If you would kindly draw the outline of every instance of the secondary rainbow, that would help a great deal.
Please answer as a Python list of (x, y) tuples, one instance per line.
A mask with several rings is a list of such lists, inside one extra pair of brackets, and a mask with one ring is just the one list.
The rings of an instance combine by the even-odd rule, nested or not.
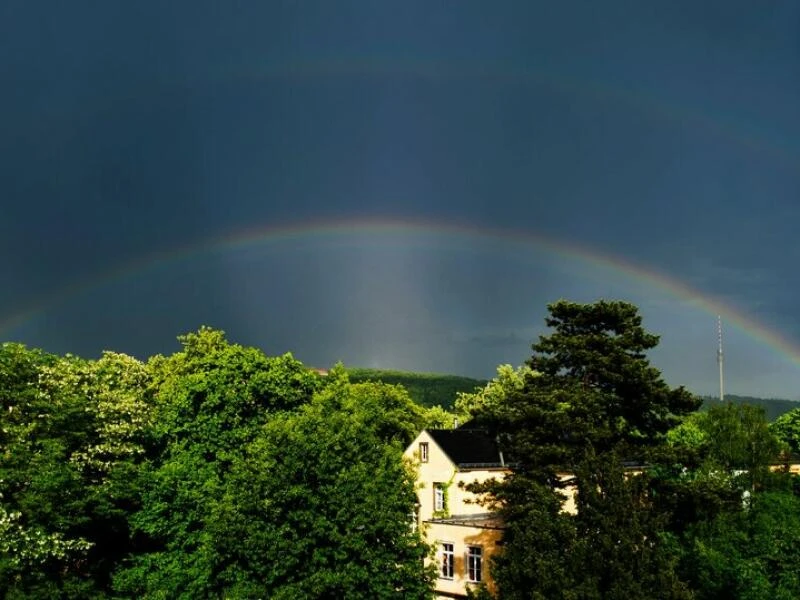
[(714, 136), (719, 136), (759, 155), (766, 155), (795, 171), (800, 169), (800, 146), (779, 129), (768, 130), (733, 114), (726, 114), (717, 110), (712, 112), (699, 106), (691, 106), (674, 98), (662, 98), (642, 88), (574, 76), (564, 71), (549, 70), (540, 66), (516, 64), (511, 62), (438, 60), (423, 56), (354, 56), (303, 57), (275, 62), (255, 62), (234, 68), (224, 67), (210, 73), (210, 82), (256, 82), (275, 79), (323, 80), (333, 78), (356, 77), (367, 78), (393, 76), (412, 77), (435, 82), (481, 80), (518, 85), (532, 85), (577, 97), (591, 97), (605, 104), (617, 105), (670, 122), (702, 130)]
[(550, 256), (573, 260), (590, 267), (607, 269), (641, 284), (660, 290), (713, 316), (722, 315), (728, 326), (733, 325), (750, 337), (768, 346), (796, 365), (800, 366), (800, 347), (779, 333), (768, 328), (730, 306), (701, 293), (676, 279), (617, 256), (599, 253), (588, 247), (556, 240), (540, 234), (504, 229), (478, 228), (469, 225), (436, 223), (403, 219), (379, 220), (348, 220), (269, 226), (233, 232), (204, 242), (150, 253), (100, 275), (74, 284), (49, 295), (47, 299), (34, 303), (29, 309), (7, 317), (0, 322), (0, 337), (8, 339), (12, 333), (68, 301), (113, 283), (144, 275), (158, 268), (173, 268), (185, 262), (246, 249), (286, 243), (306, 243), (312, 241), (364, 241), (368, 236), (380, 240), (392, 239), (401, 243), (414, 243), (418, 240), (450, 244), (462, 243), (477, 249), (493, 244), (518, 246), (523, 250), (545, 252)]

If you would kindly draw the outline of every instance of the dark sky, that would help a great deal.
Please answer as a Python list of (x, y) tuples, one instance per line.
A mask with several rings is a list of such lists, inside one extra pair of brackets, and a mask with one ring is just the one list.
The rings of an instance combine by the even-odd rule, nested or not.
[[(640, 304), (648, 327), (663, 337), (653, 359), (671, 381), (707, 394), (717, 390), (716, 315), (724, 317), (727, 389), (732, 393), (800, 398), (800, 339), (797, 226), (800, 222), (800, 3), (794, 2), (371, 2), (37, 2), (6, 0), (0, 4), (0, 253), (0, 338), (91, 357), (109, 348), (143, 357), (176, 349), (175, 336), (206, 323), (226, 330), (231, 339), (323, 367), (341, 359), (349, 364), (490, 376), (498, 363), (521, 364), (543, 325), (546, 303), (558, 299), (623, 298)], [(547, 237), (551, 246), (445, 231), (445, 227)], [(296, 232), (264, 243), (222, 245), (221, 239), (290, 227)], [(607, 266), (609, 261), (633, 265), (650, 280)], [(690, 293), (654, 283), (664, 277), (692, 289)], [(397, 222), (416, 222), (420, 227), (388, 228)], [(578, 245), (583, 255), (562, 252)]]

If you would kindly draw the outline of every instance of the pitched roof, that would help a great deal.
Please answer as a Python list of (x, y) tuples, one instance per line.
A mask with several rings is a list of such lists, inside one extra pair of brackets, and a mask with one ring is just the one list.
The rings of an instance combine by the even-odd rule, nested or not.
[(427, 431), (437, 444), (456, 466), (464, 468), (475, 467), (497, 467), (504, 466), (497, 444), (485, 431), (474, 429), (455, 429), (451, 430), (439, 429), (431, 429)]

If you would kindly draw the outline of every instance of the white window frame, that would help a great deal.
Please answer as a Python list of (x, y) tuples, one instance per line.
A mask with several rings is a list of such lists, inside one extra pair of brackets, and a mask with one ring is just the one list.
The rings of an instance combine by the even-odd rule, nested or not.
[(466, 573), (468, 582), (473, 583), (479, 583), (483, 581), (483, 550), (482, 546), (470, 545), (467, 546), (466, 559)]
[[(455, 545), (453, 542), (441, 541), (439, 545), (438, 577), (441, 579), (452, 580), (454, 579), (455, 569)], [(448, 566), (449, 575), (445, 573), (445, 567)], [(445, 547), (449, 546), (449, 550)]]
[(446, 510), (445, 499), (445, 495), (444, 484), (440, 482), (433, 482), (433, 508), (434, 512), (440, 512)]
[(421, 463), (429, 463), (429, 446), (428, 442), (419, 442), (419, 455)]

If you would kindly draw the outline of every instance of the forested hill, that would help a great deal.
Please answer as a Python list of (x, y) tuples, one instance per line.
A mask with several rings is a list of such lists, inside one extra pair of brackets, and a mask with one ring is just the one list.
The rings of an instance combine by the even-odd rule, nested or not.
[(398, 384), (404, 387), (414, 401), (423, 406), (428, 407), (439, 405), (446, 409), (451, 408), (458, 392), (473, 392), (476, 388), (485, 386), (487, 381), (460, 376), (363, 368), (347, 368), (351, 382), (377, 381), (389, 384)]
[[(800, 402), (784, 399), (751, 397), (749, 396), (725, 395), (725, 403), (729, 402), (735, 404), (747, 404), (764, 408), (766, 417), (769, 421), (773, 421), (783, 414), (800, 407)], [(703, 396), (703, 403), (701, 410), (706, 411), (712, 406), (719, 404), (719, 397), (711, 396)]]
[[(446, 409), (451, 409), (458, 392), (472, 392), (477, 388), (486, 386), (487, 381), (461, 376), (452, 375), (366, 368), (347, 368), (351, 382), (377, 381), (389, 384), (398, 384), (405, 387), (412, 399), (419, 404), (428, 407), (439, 405)], [(735, 404), (748, 404), (764, 408), (767, 419), (771, 422), (781, 415), (796, 408), (800, 408), (800, 402), (785, 399), (730, 395), (725, 395), (725, 401)], [(719, 403), (718, 397), (703, 396), (703, 405), (700, 410), (707, 410), (712, 406)]]

